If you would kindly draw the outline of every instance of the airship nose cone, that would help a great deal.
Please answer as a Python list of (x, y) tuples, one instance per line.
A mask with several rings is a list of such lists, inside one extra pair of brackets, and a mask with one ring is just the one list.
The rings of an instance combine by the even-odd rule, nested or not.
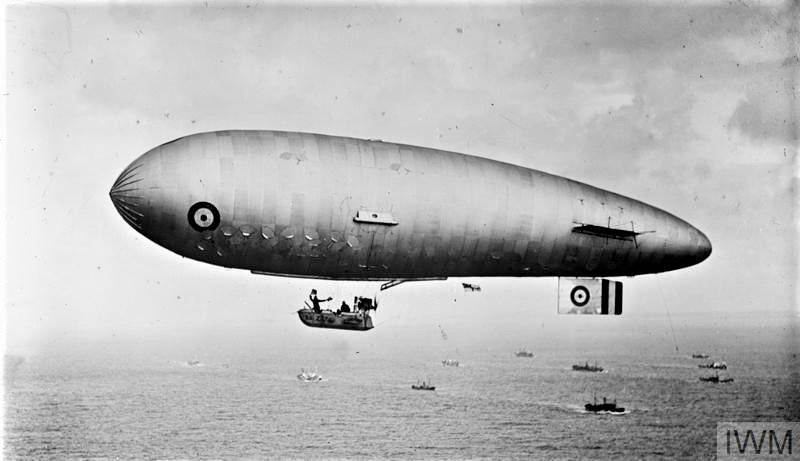
[(706, 235), (702, 232), (698, 231), (700, 237), (696, 252), (698, 258), (698, 262), (702, 262), (709, 257), (712, 251), (712, 245), (710, 241)]
[(666, 243), (664, 248), (664, 252), (658, 272), (683, 268), (698, 264), (708, 258), (712, 250), (712, 246), (707, 236), (698, 229), (685, 221), (674, 217), (666, 222), (672, 226), (667, 227), (667, 232), (661, 235), (666, 235)]
[(706, 235), (694, 226), (688, 225), (688, 234), (681, 233), (681, 238), (677, 241), (678, 254), (682, 254), (688, 266), (698, 264), (708, 258), (712, 251), (712, 244)]
[(140, 171), (141, 167), (141, 163), (134, 163), (127, 167), (120, 175), (110, 189), (109, 194), (112, 202), (118, 212), (129, 225), (139, 230), (142, 229), (144, 215), (143, 212), (143, 199), (139, 184), (143, 179)]

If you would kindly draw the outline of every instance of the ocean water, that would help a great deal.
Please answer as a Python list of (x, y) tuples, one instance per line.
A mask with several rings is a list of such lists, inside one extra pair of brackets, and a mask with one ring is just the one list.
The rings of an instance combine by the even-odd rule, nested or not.
[[(669, 347), (639, 350), (633, 345), (600, 352), (576, 340), (565, 346), (532, 348), (535, 358), (516, 358), (510, 342), (482, 342), (412, 347), (389, 339), (378, 345), (365, 341), (348, 342), (347, 333), (336, 332), (330, 341), (300, 345), (273, 343), (229, 350), (211, 348), (160, 349), (156, 347), (91, 346), (22, 357), (6, 356), (5, 459), (212, 459), (331, 458), (470, 459), (682, 458), (713, 459), (717, 421), (796, 421), (800, 413), (799, 360), (779, 335), (755, 347), (734, 337), (714, 340), (711, 360), (725, 360), (730, 368), (720, 374), (736, 378), (732, 384), (701, 383), (697, 378), (714, 372), (696, 367), (705, 360), (690, 359), (691, 350), (676, 352)], [(589, 414), (582, 408), (593, 396), (614, 398), (628, 410), (622, 415)], [(605, 373), (572, 372), (571, 365), (589, 359), (608, 369)], [(326, 380), (307, 384), (296, 379), (301, 367), (316, 369)], [(419, 378), (437, 385), (433, 392), (411, 390)], [(461, 361), (459, 367), (442, 367), (445, 357)]]

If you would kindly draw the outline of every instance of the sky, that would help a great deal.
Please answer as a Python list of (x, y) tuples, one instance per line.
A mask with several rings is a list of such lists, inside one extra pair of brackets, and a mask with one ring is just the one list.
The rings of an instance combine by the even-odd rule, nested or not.
[[(190, 2), (46, 2), (15, 2), (5, 8), (6, 120), (4, 143), (6, 348), (9, 353), (30, 354), (76, 344), (161, 343), (246, 343), (267, 338), (276, 345), (317, 340), (390, 343), (438, 339), (443, 324), (452, 338), (489, 344), (502, 338), (543, 346), (547, 338), (575, 339), (599, 323), (617, 332), (631, 332), (644, 348), (692, 342), (692, 332), (736, 328), (745, 339), (777, 326), (789, 344), (797, 343), (798, 305), (798, 93), (800, 8), (793, 2), (475, 2), (352, 3)], [(190, 133), (225, 129), (271, 129), (379, 139), (487, 157), (564, 176), (632, 197), (676, 214), (704, 232), (714, 245), (711, 257), (695, 267), (625, 280), (625, 315), (611, 319), (556, 316), (556, 279), (478, 279), (482, 293), (460, 292), (460, 280), (407, 283), (383, 293), (374, 331), (357, 338), (303, 328), (293, 314), (312, 287), (337, 298), (376, 290), (376, 283), (342, 283), (258, 276), (184, 259), (145, 239), (120, 218), (107, 196), (112, 182), (132, 160), (157, 145)]]

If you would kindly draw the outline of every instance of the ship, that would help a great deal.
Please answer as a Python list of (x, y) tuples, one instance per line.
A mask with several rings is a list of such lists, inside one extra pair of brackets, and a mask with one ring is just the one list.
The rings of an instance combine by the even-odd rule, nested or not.
[(590, 365), (587, 360), (584, 365), (577, 364), (572, 366), (572, 370), (577, 371), (598, 372), (602, 372), (605, 368), (598, 366), (596, 361), (594, 365)]
[(301, 373), (297, 375), (297, 379), (304, 382), (317, 382), (322, 381), (323, 377), (316, 372), (306, 371), (305, 369), (301, 369)]
[(692, 358), (695, 359), (705, 359), (709, 358), (709, 355), (700, 353), (701, 354), (692, 354)]
[(315, 310), (306, 303), (306, 307), (302, 308), (297, 311), (299, 317), (302, 323), (309, 327), (364, 331), (372, 329), (374, 324), (368, 311), (377, 309), (377, 302), (373, 299), (361, 297), (354, 298), (354, 312), (343, 311), (341, 310), (334, 311), (327, 309)]
[(410, 386), (415, 390), (427, 390), (432, 391), (436, 389), (436, 387), (430, 384), (432, 383), (424, 381), (418, 381), (417, 384)]
[(458, 367), (459, 365), (459, 361), (451, 359), (444, 359), (446, 360), (442, 360), (442, 365), (445, 366)]
[(531, 352), (526, 349), (520, 349), (515, 352), (515, 356), (520, 357), (530, 358), (534, 357), (534, 353)]
[(720, 369), (727, 369), (727, 365), (723, 362), (713, 362), (711, 363), (698, 365), (699, 368)]
[(589, 403), (585, 404), (586, 411), (597, 413), (602, 412), (619, 413), (623, 413), (626, 409), (623, 407), (618, 407), (615, 400), (612, 402), (607, 402), (606, 397), (603, 398), (603, 402), (598, 404), (595, 396), (593, 403)]
[(721, 378), (717, 375), (713, 376), (705, 377), (701, 377), (698, 379), (702, 382), (724, 383), (733, 382), (733, 378), (727, 377), (729, 378)]

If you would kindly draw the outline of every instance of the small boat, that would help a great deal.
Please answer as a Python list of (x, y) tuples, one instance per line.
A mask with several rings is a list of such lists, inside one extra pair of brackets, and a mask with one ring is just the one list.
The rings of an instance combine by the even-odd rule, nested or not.
[(709, 358), (709, 355), (700, 353), (701, 354), (692, 354), (692, 358), (695, 359), (705, 359)]
[(188, 362), (187, 360), (187, 365), (192, 366), (198, 366), (202, 363), (198, 360), (189, 360)]
[(422, 381), (421, 384), (418, 380), (418, 383), (414, 385), (411, 386), (413, 390), (427, 390), (431, 391), (435, 390), (435, 386), (431, 385), (430, 382)]
[(315, 372), (306, 371), (305, 369), (301, 369), (301, 373), (297, 375), (297, 379), (304, 382), (318, 382), (323, 380), (322, 376)]
[(302, 323), (310, 327), (365, 331), (373, 328), (373, 324), (371, 316), (367, 312), (344, 313), (345, 312), (337, 313), (330, 310), (323, 310), (317, 313), (311, 309), (304, 308), (297, 311)]
[(587, 360), (584, 365), (576, 364), (571, 366), (574, 371), (600, 372), (601, 372), (605, 369), (597, 365), (596, 361), (594, 365), (590, 365)]
[(459, 361), (450, 359), (444, 359), (446, 360), (442, 360), (442, 365), (445, 366), (458, 367), (459, 365)]
[(373, 328), (373, 321), (368, 311), (377, 309), (377, 301), (370, 298), (356, 297), (354, 300), (354, 312), (342, 311), (341, 310), (333, 311), (329, 309), (315, 310), (306, 303), (306, 307), (299, 309), (297, 312), (300, 319), (303, 324), (310, 327), (365, 331)]
[(702, 382), (724, 383), (733, 382), (733, 378), (721, 378), (717, 375), (713, 376), (707, 377), (701, 377), (698, 379)]
[(585, 404), (586, 411), (597, 413), (601, 412), (620, 413), (625, 411), (625, 407), (618, 407), (615, 400), (612, 402), (607, 402), (606, 397), (603, 398), (603, 402), (598, 404), (595, 396), (594, 403), (589, 403)]
[(727, 369), (727, 365), (723, 362), (713, 362), (711, 363), (698, 365), (699, 368), (720, 369)]
[(520, 349), (515, 352), (516, 357), (519, 357), (530, 358), (534, 357), (534, 353), (529, 351), (526, 349)]

